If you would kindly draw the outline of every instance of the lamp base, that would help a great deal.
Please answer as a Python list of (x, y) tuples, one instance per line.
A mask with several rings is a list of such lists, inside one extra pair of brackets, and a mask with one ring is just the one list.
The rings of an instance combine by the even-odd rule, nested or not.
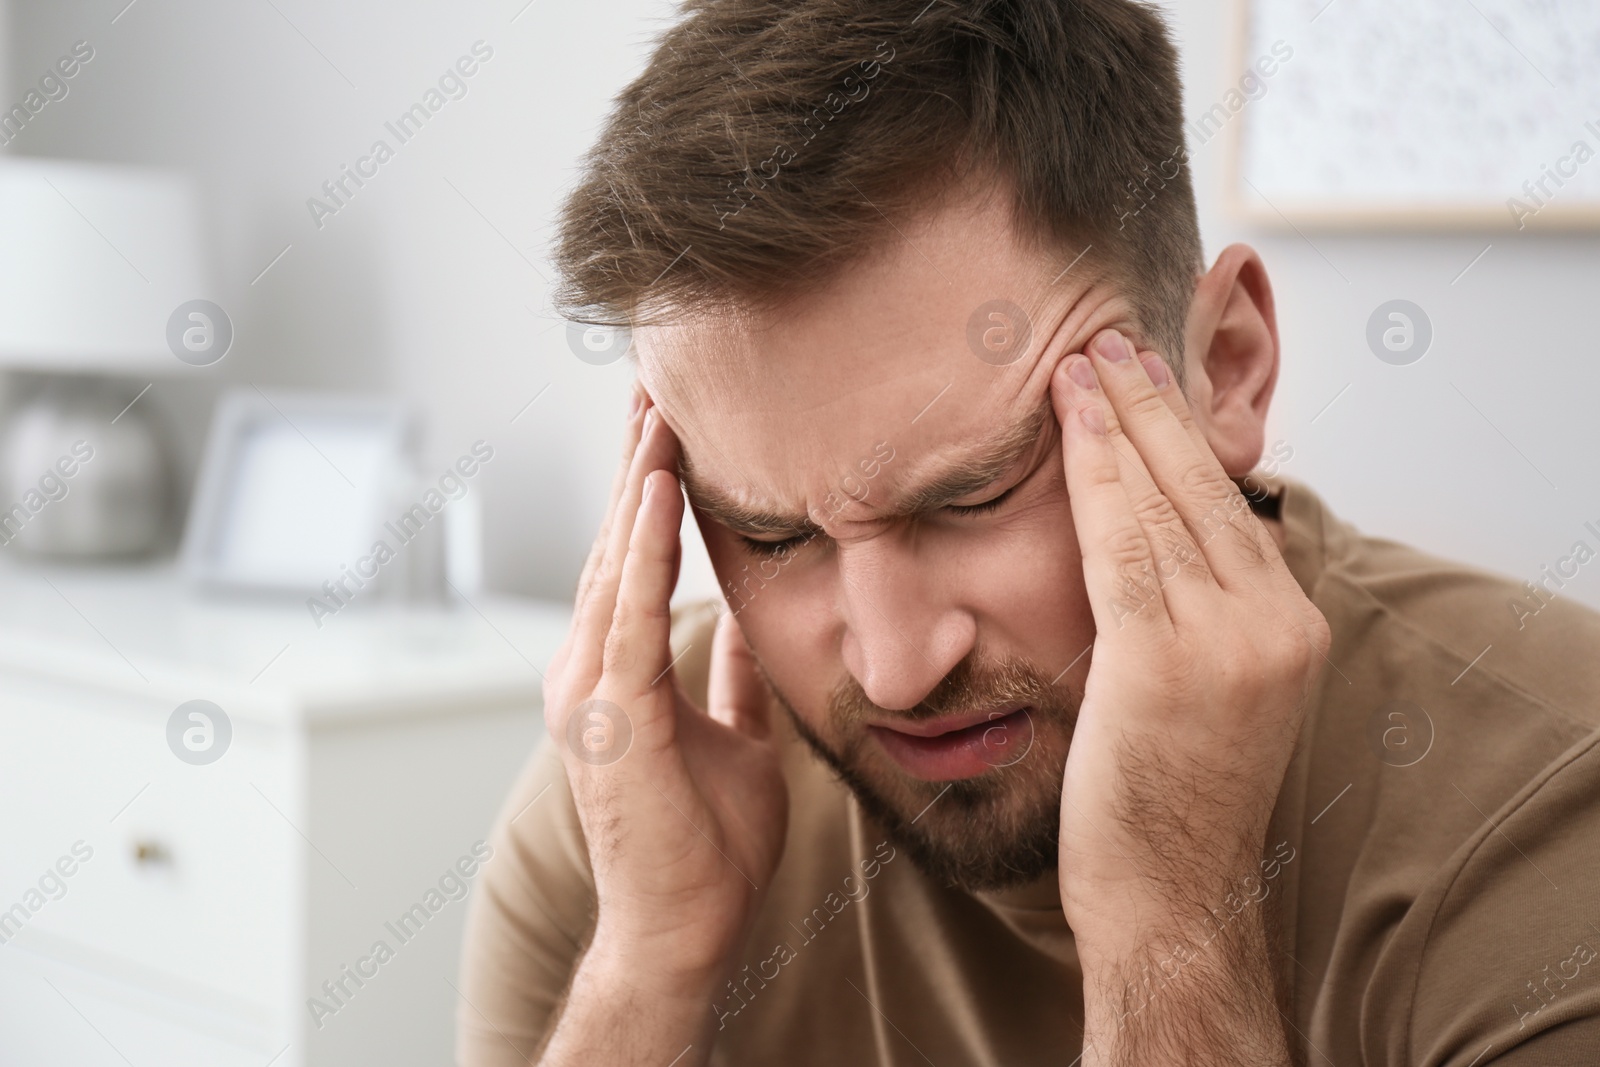
[(36, 393), (11, 410), (0, 435), (0, 543), (39, 556), (88, 560), (144, 555), (159, 547), (167, 523), (168, 469), (155, 425), (135, 404), (136, 391), (105, 380), (62, 376), (49, 378)]

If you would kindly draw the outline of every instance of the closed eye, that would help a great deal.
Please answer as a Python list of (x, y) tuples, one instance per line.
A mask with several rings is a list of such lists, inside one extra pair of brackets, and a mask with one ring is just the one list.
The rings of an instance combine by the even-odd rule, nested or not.
[(746, 551), (753, 556), (764, 558), (772, 558), (791, 553), (813, 538), (815, 534), (808, 534), (791, 537), (780, 541), (760, 541), (740, 534), (738, 539)]
[[(773, 558), (793, 552), (816, 535), (809, 534), (796, 536), (779, 541), (760, 541), (740, 534), (739, 539), (746, 551), (752, 555), (763, 558)], [(970, 505), (945, 505), (941, 510), (960, 517), (970, 517), (991, 513), (997, 510), (1022, 484), (1018, 483), (990, 500)]]
[(990, 513), (994, 511), (1014, 493), (1019, 486), (1015, 485), (993, 498), (975, 505), (946, 505), (944, 510), (959, 516), (970, 516)]

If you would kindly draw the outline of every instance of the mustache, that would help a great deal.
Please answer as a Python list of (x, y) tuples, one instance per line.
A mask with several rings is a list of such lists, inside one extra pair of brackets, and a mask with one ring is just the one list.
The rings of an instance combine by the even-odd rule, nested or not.
[(838, 725), (857, 725), (870, 721), (900, 720), (918, 722), (977, 708), (1028, 704), (1041, 719), (1073, 722), (1082, 696), (1052, 683), (1047, 676), (1025, 660), (1010, 656), (988, 661), (975, 650), (959, 662), (915, 707), (899, 710), (885, 709), (873, 703), (853, 676), (846, 674), (828, 696), (828, 720)]

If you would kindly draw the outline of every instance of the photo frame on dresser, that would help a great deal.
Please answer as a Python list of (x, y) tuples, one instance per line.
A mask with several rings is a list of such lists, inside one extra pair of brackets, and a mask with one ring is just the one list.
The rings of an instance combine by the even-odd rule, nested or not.
[(334, 394), (266, 392), (253, 387), (228, 391), (219, 400), (204, 451), (181, 550), (181, 569), (199, 587), (301, 592), (316, 591), (369, 549), (389, 505), (406, 486), (414, 435), (413, 419), (401, 404), (375, 398)]

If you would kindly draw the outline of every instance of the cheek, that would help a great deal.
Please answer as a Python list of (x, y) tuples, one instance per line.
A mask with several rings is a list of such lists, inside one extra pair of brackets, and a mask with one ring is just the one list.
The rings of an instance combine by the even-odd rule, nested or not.
[(1073, 641), (1094, 629), (1085, 593), (1080, 551), (1064, 493), (1033, 504), (967, 539), (962, 569), (971, 576), (966, 584), (970, 607), (979, 615), (980, 641), (989, 646), (1007, 646), (1016, 651), (1027, 650), (1043, 664), (1059, 640)]

